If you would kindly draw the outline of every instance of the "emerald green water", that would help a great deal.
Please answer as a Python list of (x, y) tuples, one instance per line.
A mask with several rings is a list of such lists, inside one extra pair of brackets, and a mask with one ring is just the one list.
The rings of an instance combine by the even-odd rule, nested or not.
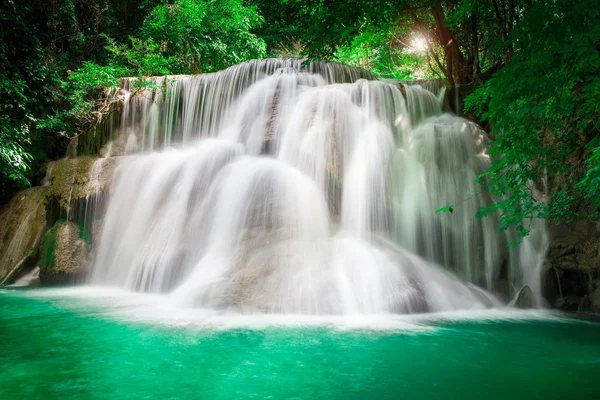
[(210, 327), (171, 315), (168, 323), (134, 318), (140, 312), (136, 305), (128, 318), (126, 303), (56, 294), (37, 296), (41, 291), (0, 291), (0, 399), (362, 399), (600, 399), (600, 325), (589, 322), (553, 318), (479, 320), (475, 319), (426, 319), (390, 329), (343, 328), (332, 325), (243, 327)]

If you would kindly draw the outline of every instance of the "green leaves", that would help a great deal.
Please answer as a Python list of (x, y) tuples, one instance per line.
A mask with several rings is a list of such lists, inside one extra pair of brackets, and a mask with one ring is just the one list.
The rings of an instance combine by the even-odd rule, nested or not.
[[(585, 197), (591, 204), (594, 208), (593, 214), (597, 219), (600, 206), (600, 136), (596, 136), (587, 146), (590, 156), (586, 161), (587, 167), (587, 172), (581, 181), (575, 186), (583, 192)], [(595, 127), (597, 133), (599, 128)]]
[[(250, 31), (263, 23), (263, 19), (254, 7), (246, 7), (241, 0), (214, 0), (209, 2), (197, 0), (177, 0), (171, 5), (167, 4), (156, 6), (143, 23), (141, 38), (148, 46), (156, 44), (156, 48), (152, 47), (152, 51), (168, 60), (168, 70), (172, 73), (194, 73), (213, 72), (252, 58), (263, 58), (266, 54), (266, 43)], [(135, 39), (132, 40), (135, 49)]]
[(26, 176), (26, 172), (30, 169), (29, 162), (32, 162), (32, 157), (29, 153), (25, 151), (24, 146), (30, 143), (28, 126), (23, 122), (19, 123), (15, 121), (11, 121), (5, 114), (0, 117), (0, 176), (6, 176), (11, 180), (22, 184), (28, 186), (29, 182)]
[[(108, 79), (117, 80), (118, 77), (133, 76), (141, 77), (146, 76), (160, 76), (169, 74), (171, 71), (170, 67), (174, 58), (166, 58), (161, 50), (161, 46), (151, 38), (144, 41), (133, 37), (129, 37), (130, 44), (120, 44), (109, 38), (107, 38), (108, 43), (107, 48), (110, 53), (110, 66), (103, 68), (107, 68), (107, 72), (104, 76)], [(114, 86), (109, 83), (109, 86)], [(102, 71), (95, 71), (99, 73)]]
[(452, 205), (448, 205), (450, 206), (443, 207), (436, 210), (435, 213), (436, 214), (450, 212), (448, 213), (453, 213), (454, 209), (454, 206)]
[(583, 0), (575, 7), (570, 0), (549, 1), (539, 0), (520, 15), (520, 23), (513, 31), (509, 40), (516, 53), (504, 67), (465, 99), (465, 108), (489, 124), (497, 138), (491, 146), (492, 165), (485, 175), (488, 190), (501, 201), (478, 212), (478, 218), (497, 212), (503, 229), (515, 226), (520, 237), (527, 235), (529, 230), (522, 224), (525, 219), (550, 217), (554, 222), (568, 223), (582, 217), (597, 218), (597, 212), (589, 207), (600, 194), (599, 168), (600, 154), (595, 158), (598, 141), (588, 144), (587, 172), (582, 168), (581, 153), (590, 135), (597, 135), (599, 131), (587, 122), (597, 120), (600, 115), (600, 85), (597, 80), (600, 73), (600, 54), (597, 47), (600, 42), (600, 30), (597, 23), (600, 13), (593, 0)]
[(341, 46), (337, 49), (335, 56), (338, 61), (367, 69), (382, 77), (405, 80), (435, 78), (439, 77), (440, 72), (432, 69), (427, 65), (427, 52), (416, 52), (407, 45), (411, 41), (414, 34), (410, 25), (400, 25), (396, 22), (380, 27), (369, 25), (360, 28), (360, 32), (349, 44)]

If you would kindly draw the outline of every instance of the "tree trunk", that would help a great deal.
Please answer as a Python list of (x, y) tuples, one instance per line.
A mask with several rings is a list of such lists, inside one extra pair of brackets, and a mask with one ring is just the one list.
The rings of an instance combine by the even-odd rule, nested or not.
[(454, 86), (470, 82), (468, 68), (466, 60), (455, 37), (445, 24), (444, 12), (440, 3), (437, 2), (431, 6), (431, 12), (434, 17), (439, 40), (441, 45), (444, 50), (447, 76), (450, 86)]
[(448, 82), (450, 104), (457, 114), (461, 113), (461, 108), (463, 90), (461, 90), (461, 86), (470, 84), (472, 80), (472, 65), (470, 66), (461, 50), (458, 42), (445, 23), (445, 18), (443, 9), (440, 3), (437, 2), (431, 6), (431, 11), (435, 21), (438, 39), (444, 52), (446, 78)]

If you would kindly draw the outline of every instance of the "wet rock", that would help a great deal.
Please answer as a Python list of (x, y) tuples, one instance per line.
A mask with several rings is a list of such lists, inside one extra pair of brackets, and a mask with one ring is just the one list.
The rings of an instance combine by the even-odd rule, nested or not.
[[(53, 162), (47, 181), (48, 188), (46, 206), (47, 221), (50, 226), (61, 220), (75, 221), (81, 226), (85, 227), (87, 231), (91, 231), (93, 221), (101, 215), (105, 207), (114, 170), (118, 160), (114, 158), (103, 158), (81, 157), (70, 159), (65, 159)], [(85, 232), (88, 237), (92, 232)]]
[(580, 297), (570, 296), (566, 296), (568, 297), (563, 297), (559, 299), (555, 302), (554, 307), (560, 310), (567, 311), (578, 311), (583, 299)]
[(494, 289), (493, 291), (495, 295), (502, 299), (507, 303), (511, 300), (510, 295), (511, 290), (509, 281), (506, 279), (498, 279), (494, 284)]
[(576, 297), (581, 299), (590, 295), (600, 284), (600, 234), (597, 224), (587, 221), (581, 221), (574, 225), (568, 226), (552, 227), (550, 232), (552, 239), (548, 250), (546, 267), (542, 279), (542, 292), (545, 298), (551, 303), (558, 303), (564, 307), (564, 301), (557, 301), (561, 298)]
[(89, 246), (82, 237), (82, 233), (79, 227), (70, 221), (57, 224), (44, 236), (40, 250), (40, 280), (43, 285), (52, 285), (74, 283), (82, 281), (86, 274), (89, 261)]
[[(102, 157), (106, 157), (119, 156), (125, 155), (129, 152), (134, 151), (137, 146), (137, 137), (133, 134), (126, 135), (117, 130), (114, 134), (114, 138), (106, 143), (100, 150), (99, 153)], [(143, 130), (141, 127), (139, 129)]]
[(591, 294), (589, 297), (589, 311), (600, 314), (600, 288), (596, 288)]
[(102, 226), (102, 219), (97, 219), (93, 221), (92, 226), (91, 235), (92, 233), (93, 246), (95, 247), (99, 244), (99, 240)]
[(67, 147), (67, 157), (74, 158), (72, 157), (77, 157), (78, 137), (79, 136), (76, 136), (71, 139), (70, 139), (69, 143)]
[(113, 158), (78, 157), (59, 160), (48, 163), (47, 174), (42, 183), (45, 186), (32, 188), (18, 193), (9, 203), (0, 209), (0, 281), (0, 285), (12, 284), (24, 271), (33, 269), (37, 264), (40, 246), (49, 226), (53, 226), (57, 221), (66, 220), (74, 221), (85, 229), (82, 235), (89, 240), (95, 227), (97, 232), (100, 225), (94, 223), (103, 210), (117, 160)]
[(10, 284), (25, 270), (32, 268), (37, 256), (40, 243), (47, 229), (45, 206), (44, 202), (48, 187), (38, 187), (25, 190), (16, 194), (10, 202), (0, 210), (0, 257), (0, 285)]
[(40, 285), (39, 276), (39, 269), (40, 268), (36, 267), (32, 270), (27, 271), (20, 275), (20, 277), (10, 286), (15, 287), (34, 287)]
[(50, 186), (48, 195), (56, 199), (62, 209), (68, 210), (71, 202), (82, 199), (88, 198), (105, 190), (110, 185), (116, 162), (115, 158), (105, 158), (79, 157), (80, 158), (65, 159), (54, 162), (51, 174), (49, 178)]
[(590, 312), (591, 305), (589, 296), (585, 295), (587, 296), (584, 296), (577, 310), (579, 312)]
[(514, 303), (514, 307), (522, 309), (536, 308), (536, 303), (534, 295), (529, 286), (524, 286), (520, 291), (517, 296)]

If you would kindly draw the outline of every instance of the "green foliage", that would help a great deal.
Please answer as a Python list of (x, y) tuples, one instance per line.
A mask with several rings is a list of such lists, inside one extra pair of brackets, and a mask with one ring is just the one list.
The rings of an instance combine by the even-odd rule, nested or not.
[[(445, 77), (452, 101), (468, 93), (464, 103), (464, 109), (491, 129), (493, 138), (490, 151), (493, 166), (477, 180), (499, 200), (476, 213), (479, 218), (498, 212), (502, 229), (515, 226), (520, 237), (529, 233), (528, 219), (549, 217), (554, 221), (567, 223), (583, 217), (599, 219), (600, 201), (600, 29), (600, 11), (595, 0), (462, 1), (444, 0), (347, 0), (111, 0), (83, 1), (63, 0), (4, 1), (0, 6), (0, 137), (0, 203), (5, 202), (13, 191), (42, 177), (46, 160), (63, 156), (67, 138), (91, 130), (115, 105), (104, 94), (108, 88), (117, 88), (120, 77), (214, 72), (249, 59), (276, 55), (331, 59), (367, 68), (384, 77), (402, 79)], [(412, 40), (416, 35), (427, 39), (427, 50), (415, 51)], [(551, 189), (543, 198), (538, 193), (547, 185)], [(452, 212), (455, 206), (447, 206), (436, 212)], [(140, 78), (139, 87), (149, 84)]]
[[(92, 61), (86, 61), (61, 84), (63, 109), (38, 122), (38, 127), (52, 131), (59, 135), (70, 136), (91, 130), (114, 109), (114, 99), (105, 97), (106, 90), (118, 88), (119, 78), (127, 76), (140, 77), (181, 73), (187, 74), (221, 69), (249, 58), (264, 56), (264, 43), (248, 31), (263, 21), (253, 8), (244, 7), (240, 0), (221, 0), (209, 2), (198, 0), (180, 0), (172, 4), (158, 5), (149, 13), (141, 28), (141, 39), (131, 36), (124, 42), (119, 42), (106, 35), (101, 35), (105, 42), (107, 65), (101, 65)], [(140, 78), (136, 89), (148, 87), (151, 83)]]
[[(585, 0), (575, 3), (566, 0), (546, 1), (536, 2), (521, 18), (521, 27), (513, 32), (509, 42), (515, 53), (508, 63), (489, 80), (466, 99), (466, 107), (480, 118), (492, 125), (496, 137), (491, 146), (492, 166), (485, 175), (490, 192), (503, 200), (480, 211), (479, 217), (494, 212), (499, 213), (503, 228), (515, 225), (521, 237), (528, 233), (528, 227), (523, 224), (524, 219), (549, 217), (556, 222), (568, 222), (581, 217), (597, 218), (598, 194), (600, 190), (598, 140), (594, 139), (588, 146), (591, 156), (587, 161), (587, 172), (581, 166), (581, 158), (587, 156), (580, 150), (590, 138), (598, 134), (598, 124), (594, 125), (600, 114), (600, 51), (600, 12), (595, 1)], [(553, 179), (552, 191), (544, 200), (534, 193), (545, 185), (539, 180), (547, 176)], [(588, 207), (590, 202), (595, 204), (596, 209)]]
[(66, 107), (58, 112), (38, 121), (36, 126), (40, 129), (53, 132), (57, 135), (68, 137), (91, 128), (97, 124), (111, 109), (105, 94), (108, 89), (117, 89), (119, 82), (118, 77), (126, 75), (129, 70), (118, 66), (101, 66), (89, 61), (83, 63), (82, 67), (69, 75), (61, 85), (62, 93), (62, 100)]
[[(170, 65), (174, 62), (174, 58), (165, 58), (161, 52), (160, 45), (151, 38), (145, 41), (131, 36), (129, 40), (131, 44), (119, 43), (110, 38), (106, 38), (108, 43), (107, 48), (110, 52), (109, 59), (109, 66), (105, 67), (98, 67), (98, 72), (103, 79), (107, 79), (108, 75), (111, 75), (111, 80), (116, 81), (117, 77), (132, 76), (155, 76), (166, 75), (171, 73)], [(102, 72), (101, 68), (106, 68)]]
[(454, 209), (454, 206), (452, 205), (448, 205), (450, 206), (443, 207), (436, 210), (435, 213), (436, 214), (450, 212), (448, 213), (453, 213)]
[[(600, 204), (600, 136), (597, 136), (586, 146), (591, 155), (586, 161), (587, 167), (587, 171), (585, 176), (580, 182), (576, 184), (576, 188), (582, 192), (583, 192), (586, 198), (596, 210), (592, 217), (596, 219), (600, 218), (599, 214)], [(595, 129), (598, 129), (598, 124), (597, 122)]]
[[(259, 58), (265, 55), (265, 42), (251, 31), (262, 23), (262, 18), (254, 6), (246, 6), (242, 0), (178, 0), (169, 4), (163, 0), (108, 0), (86, 1), (58, 0), (33, 0), (22, 2), (7, 0), (0, 4), (0, 17), (3, 27), (0, 31), (0, 113), (2, 117), (0, 135), (0, 204), (8, 200), (14, 191), (40, 180), (44, 173), (44, 163), (49, 159), (64, 156), (68, 138), (91, 130), (111, 109), (113, 104), (102, 95), (107, 88), (118, 86), (118, 77), (158, 75), (215, 71), (250, 58)], [(148, 84), (141, 80), (140, 87)]]
[(25, 173), (29, 168), (28, 162), (32, 159), (31, 155), (25, 151), (24, 146), (29, 144), (29, 133), (27, 124), (24, 122), (18, 123), (11, 121), (5, 114), (0, 117), (0, 175), (7, 177), (11, 180), (21, 183), (25, 185), (30, 185)]
[(43, 64), (43, 51), (35, 24), (31, 25), (28, 17), (42, 17), (34, 12), (30, 4), (23, 4), (18, 6), (11, 1), (0, 4), (0, 20), (2, 24), (0, 31), (0, 204), (8, 199), (12, 192), (20, 187), (29, 185), (30, 176), (31, 146), (35, 139), (31, 127), (35, 112), (45, 105), (50, 97), (40, 84), (51, 74)]
[(214, 0), (209, 2), (196, 0), (178, 0), (173, 3), (157, 6), (144, 22), (141, 37), (153, 45), (160, 44), (154, 51), (158, 50), (168, 60), (171, 73), (192, 73), (213, 72), (252, 58), (263, 58), (266, 53), (266, 46), (264, 41), (250, 31), (259, 26), (264, 21), (254, 7), (244, 7), (242, 0)]
[(408, 42), (416, 36), (410, 31), (410, 27), (392, 24), (384, 29), (368, 26), (362, 29), (360, 34), (355, 37), (350, 44), (339, 47), (336, 53), (336, 59), (347, 64), (361, 67), (371, 71), (382, 77), (404, 80), (440, 78), (442, 73), (428, 62), (428, 48), (418, 49), (412, 48)]

